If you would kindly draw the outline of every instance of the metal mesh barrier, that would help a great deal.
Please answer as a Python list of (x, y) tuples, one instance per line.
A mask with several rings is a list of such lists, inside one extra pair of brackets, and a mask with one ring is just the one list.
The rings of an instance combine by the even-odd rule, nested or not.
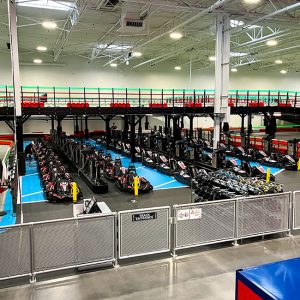
[(20, 225), (10, 227), (2, 228), (0, 230), (0, 279), (6, 278), (26, 275), (30, 275), (31, 271), (30, 241), (30, 226)]
[(289, 230), (289, 215), (290, 197), (290, 193), (279, 193), (281, 194), (276, 194), (244, 198), (237, 200), (238, 211), (237, 216), (237, 238), (241, 238), (253, 236), (257, 236), (272, 233), (287, 231)]
[(107, 261), (114, 260), (115, 256), (115, 216), (109, 216), (107, 217), (87, 219), (78, 219), (78, 223), (76, 232), (77, 236), (77, 248), (77, 260), (78, 264), (86, 263), (90, 263), (96, 261)]
[(300, 229), (300, 191), (295, 191), (293, 194), (293, 229), (295, 230)]
[(210, 244), (223, 241), (234, 240), (235, 234), (235, 200), (230, 200), (226, 201), (221, 201), (202, 203), (182, 205), (178, 205), (174, 206), (175, 228), (175, 250), (180, 249)]
[(118, 213), (119, 239), (119, 258), (126, 258), (170, 251), (170, 224), (169, 220), (170, 214), (170, 207), (160, 207), (158, 208), (153, 208), (136, 210), (124, 211)]
[(108, 215), (106, 216), (61, 220), (53, 222), (46, 222), (34, 224), (33, 231), (33, 238), (34, 268), (36, 273), (44, 271), (70, 267), (92, 263), (97, 263), (107, 261), (113, 261), (115, 257), (115, 215)]

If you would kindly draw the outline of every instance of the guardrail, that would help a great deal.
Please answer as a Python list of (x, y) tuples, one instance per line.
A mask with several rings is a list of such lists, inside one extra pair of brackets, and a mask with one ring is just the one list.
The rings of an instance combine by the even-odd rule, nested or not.
[(169, 252), (171, 247), (170, 237), (171, 227), (170, 221), (171, 213), (170, 207), (166, 206), (162, 207), (124, 211), (118, 213), (119, 245), (119, 259), (148, 255), (158, 253)]
[(292, 193), (288, 192), (284, 193), (189, 204), (174, 205), (172, 209), (168, 206), (122, 211), (118, 213), (89, 215), (83, 217), (23, 224), (0, 228), (0, 280), (28, 276), (34, 281), (37, 274), (71, 268), (99, 265), (106, 263), (117, 264), (118, 259), (127, 259), (160, 253), (171, 253), (174, 257), (178, 250), (231, 241), (235, 244), (240, 240), (252, 237), (285, 232), (289, 234), (292, 229), (300, 229), (300, 191)]
[[(98, 88), (56, 87), (21, 86), (21, 95), (22, 107), (27, 108), (61, 107), (72, 108), (87, 108), (91, 107), (104, 108), (141, 108), (145, 107), (154, 108), (169, 108), (182, 107), (186, 108), (213, 107), (214, 103), (214, 90), (186, 89), (151, 89), (141, 88), (137, 89), (131, 88)], [(295, 108), (300, 107), (300, 93), (292, 91), (270, 90), (230, 90), (228, 94), (228, 106), (233, 107), (245, 107), (258, 108), (262, 107)], [(0, 107), (14, 107), (12, 86), (1, 85), (0, 88)]]
[(65, 269), (92, 265), (96, 265), (110, 262), (112, 263), (116, 262), (116, 213), (108, 214), (94, 215), (77, 218), (55, 220), (10, 226), (8, 227), (0, 227), (0, 280), (14, 278), (24, 276), (31, 276), (31, 281), (35, 281), (36, 274)]

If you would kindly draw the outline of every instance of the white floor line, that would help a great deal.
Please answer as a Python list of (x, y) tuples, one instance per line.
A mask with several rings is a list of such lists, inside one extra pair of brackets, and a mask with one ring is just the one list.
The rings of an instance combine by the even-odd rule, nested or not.
[(22, 197), (26, 197), (38, 194), (43, 193), (43, 191), (38, 191), (40, 192), (36, 192), (28, 194), (22, 195)]
[(186, 188), (189, 186), (180, 186), (178, 187), (174, 187), (164, 188), (160, 188), (156, 189), (154, 188), (155, 191), (164, 190), (173, 189)]
[(35, 203), (46, 202), (49, 200), (44, 200), (46, 199), (42, 200), (39, 200), (27, 202), (22, 202), (22, 205), (30, 204)]
[(142, 167), (137, 167), (136, 170), (143, 168), (145, 168), (145, 166), (140, 166)]
[(284, 171), (286, 170), (284, 169), (282, 169), (278, 171), (273, 174), (275, 176)]
[(176, 181), (177, 180), (172, 180), (170, 181), (169, 181), (165, 183), (155, 186), (154, 188), (156, 188), (172, 183)]
[(31, 176), (38, 175), (38, 173), (33, 173), (31, 174), (30, 174), (22, 176), (23, 177)]

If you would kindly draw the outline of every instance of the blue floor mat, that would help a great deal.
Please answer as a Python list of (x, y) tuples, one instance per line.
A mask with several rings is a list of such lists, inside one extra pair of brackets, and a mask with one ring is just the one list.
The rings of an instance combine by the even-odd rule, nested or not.
[(16, 223), (16, 217), (14, 213), (13, 215), (13, 205), (11, 193), (9, 188), (9, 190), (7, 190), (4, 203), (4, 208), (3, 208), (6, 213), (7, 214), (1, 217), (0, 226), (7, 226), (12, 225)]
[[(143, 166), (141, 162), (138, 162), (134, 163), (135, 167), (136, 167), (137, 173), (138, 175), (146, 178), (153, 186), (154, 190), (166, 189), (179, 188), (187, 187), (187, 185), (185, 185), (179, 182), (172, 177), (161, 173), (154, 169)], [(105, 153), (111, 153), (111, 154), (113, 161), (116, 157), (120, 157), (122, 161), (122, 165), (125, 167), (128, 167), (131, 161), (131, 159), (115, 152), (110, 150), (109, 150)], [(94, 140), (88, 139), (90, 140), (85, 140), (85, 143), (94, 146), (99, 150), (103, 149), (105, 151), (105, 148), (101, 145), (97, 144)]]
[[(26, 203), (41, 202), (47, 201), (44, 196), (43, 190), (41, 186), (41, 182), (38, 174), (37, 163), (35, 160), (31, 161), (29, 166), (29, 162), (27, 158), (26, 163), (26, 175), (22, 177), (22, 204)], [(24, 141), (24, 149), (28, 144), (32, 143), (30, 141), (26, 141), (25, 143)]]
[[(270, 168), (271, 174), (275, 175), (283, 171), (284, 171), (284, 169), (273, 167), (271, 167), (259, 164), (259, 163), (253, 161), (249, 161), (251, 167), (252, 166), (261, 166), (267, 171), (268, 168)], [(236, 160), (239, 166), (240, 164), (241, 166), (241, 160), (235, 157), (227, 156), (226, 155), (226, 159), (231, 159), (231, 158)]]

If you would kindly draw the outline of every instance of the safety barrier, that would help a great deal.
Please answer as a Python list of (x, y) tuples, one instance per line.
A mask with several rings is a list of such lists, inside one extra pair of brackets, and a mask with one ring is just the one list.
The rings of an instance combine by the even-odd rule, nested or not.
[(285, 193), (275, 194), (225, 200), (179, 205), (174, 205), (174, 250), (182, 249), (217, 243), (228, 241), (232, 241), (236, 242), (241, 239), (257, 236), (263, 236), (268, 234), (286, 232), (290, 232), (291, 191)]
[(118, 213), (118, 225), (119, 239), (118, 244), (119, 254), (119, 258), (127, 258), (148, 255), (158, 253), (169, 252), (171, 247), (170, 237), (171, 227), (170, 218), (171, 209), (167, 206), (154, 208), (142, 209), (123, 211)]
[(237, 239), (247, 238), (248, 237), (261, 236), (274, 233), (286, 232), (290, 230), (290, 216), (291, 196), (291, 192), (285, 192), (287, 193), (274, 194), (242, 198), (237, 200)]
[(174, 250), (175, 250), (193, 247), (233, 240), (235, 239), (235, 210), (236, 204), (234, 200), (223, 200), (219, 201), (207, 202), (200, 203), (177, 205), (174, 206), (174, 216), (175, 220), (174, 235)]
[[(300, 229), (300, 190), (292, 194), (291, 192), (198, 203), (174, 205), (173, 210), (168, 206), (131, 210), (108, 214), (86, 216), (82, 217), (31, 223), (0, 228), (0, 280), (24, 276), (30, 276), (33, 281), (36, 274), (70, 268), (98, 265), (104, 263), (116, 263), (118, 258), (122, 259), (174, 251), (173, 255), (179, 250), (200, 246), (231, 241), (235, 243), (242, 239), (270, 234), (285, 232), (289, 233), (291, 229)], [(294, 214), (294, 223), (290, 222)]]
[(294, 191), (293, 194), (293, 230), (299, 230), (300, 228), (300, 191)]
[(116, 213), (105, 214), (66, 219), (46, 221), (0, 228), (0, 280), (29, 275), (33, 281), (36, 274), (65, 269), (94, 265), (116, 261)]

